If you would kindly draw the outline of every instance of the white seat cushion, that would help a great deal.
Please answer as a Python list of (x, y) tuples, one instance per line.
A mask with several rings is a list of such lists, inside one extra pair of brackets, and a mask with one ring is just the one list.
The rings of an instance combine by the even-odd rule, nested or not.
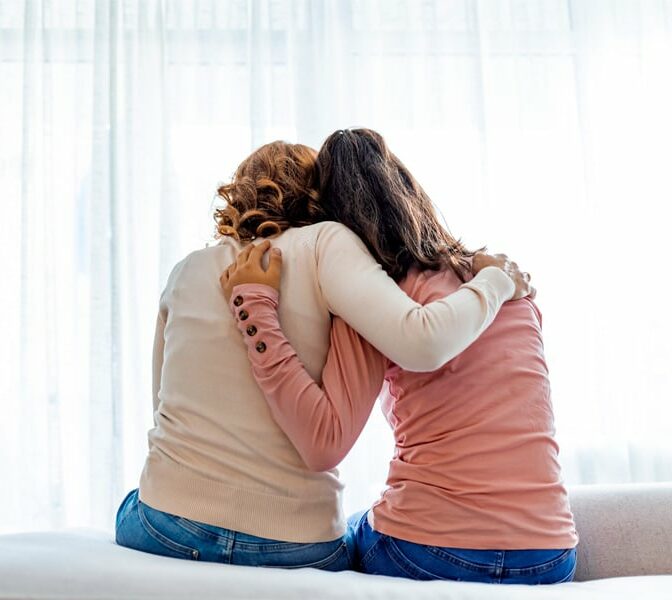
[(448, 582), (418, 582), (349, 572), (329, 573), (311, 569), (289, 571), (194, 562), (151, 555), (117, 546), (108, 533), (79, 532), (31, 533), (0, 536), (0, 599), (79, 600), (157, 599), (165, 600), (284, 599), (411, 600), (429, 598), (435, 600), (508, 599), (523, 600), (531, 598), (570, 600), (574, 599), (651, 599), (670, 600), (672, 596), (672, 576), (627, 577), (541, 587), (511, 586)]

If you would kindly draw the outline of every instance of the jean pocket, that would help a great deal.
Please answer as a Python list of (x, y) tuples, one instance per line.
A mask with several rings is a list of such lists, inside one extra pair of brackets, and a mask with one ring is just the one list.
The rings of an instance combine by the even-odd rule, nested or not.
[(575, 549), (568, 549), (548, 552), (546, 557), (536, 564), (532, 564), (528, 566), (520, 568), (508, 568), (507, 571), (514, 575), (542, 575), (566, 565), (568, 569), (572, 565), (568, 562), (571, 560), (574, 563), (573, 559), (575, 555)]
[(192, 539), (196, 545), (205, 543), (210, 544), (220, 543), (223, 538), (227, 538), (232, 536), (233, 532), (223, 528), (192, 520), (185, 517), (174, 516), (172, 522), (180, 530), (179, 535), (183, 538)]
[(574, 578), (576, 573), (576, 561), (574, 561), (574, 563), (569, 573), (560, 579), (556, 581), (549, 582), (555, 584), (560, 583), (567, 583), (573, 581)]
[(186, 541), (179, 536), (179, 531), (172, 520), (179, 518), (151, 508), (139, 501), (138, 506), (138, 514), (141, 525), (144, 531), (154, 543), (152, 547), (140, 548), (146, 551), (167, 556), (193, 560), (198, 560), (200, 554), (199, 550), (182, 542)]
[(345, 570), (349, 568), (351, 562), (346, 543), (343, 540), (334, 551), (327, 555), (320, 557), (320, 555), (313, 556), (312, 562), (301, 565), (301, 568), (314, 568), (324, 570)]
[(568, 549), (554, 552), (547, 558), (537, 564), (522, 568), (506, 568), (506, 578), (511, 580), (512, 583), (516, 583), (521, 582), (533, 584), (551, 584), (568, 582), (572, 580), (576, 569), (576, 549)]
[(488, 575), (493, 571), (493, 555), (492, 551), (486, 551), (452, 548), (433, 546), (427, 546), (426, 549), (427, 554), (448, 564), (455, 568), (483, 576)]
[[(338, 542), (310, 543), (285, 543), (263, 544), (253, 547), (247, 544), (238, 544), (239, 549), (247, 554), (246, 565), (252, 559), (260, 566), (275, 568), (288, 568), (292, 569), (305, 568), (312, 568), (324, 570), (344, 570), (351, 566), (346, 543), (340, 540)], [(256, 554), (256, 558), (249, 555)]]
[[(376, 562), (377, 562), (382, 551), (383, 553), (383, 536), (379, 534), (377, 538), (370, 547), (368, 547), (358, 561), (358, 568), (365, 572), (370, 572), (368, 569)], [(357, 548), (359, 554), (363, 548)]]

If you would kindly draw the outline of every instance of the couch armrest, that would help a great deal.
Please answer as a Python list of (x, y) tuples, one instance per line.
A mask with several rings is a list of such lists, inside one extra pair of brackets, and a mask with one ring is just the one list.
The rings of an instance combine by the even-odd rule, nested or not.
[(576, 580), (581, 581), (622, 576), (672, 574), (672, 483), (654, 484), (600, 485), (582, 485), (569, 488), (570, 500), (580, 538), (578, 553)]

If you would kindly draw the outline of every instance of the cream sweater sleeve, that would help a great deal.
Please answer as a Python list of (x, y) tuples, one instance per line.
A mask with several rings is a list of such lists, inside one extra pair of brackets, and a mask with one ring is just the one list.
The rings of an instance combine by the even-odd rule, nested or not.
[(174, 284), (174, 280), (190, 257), (188, 257), (177, 263), (169, 275), (166, 285), (161, 295), (159, 302), (159, 308), (156, 322), (152, 358), (152, 390), (153, 414), (157, 412), (160, 402), (159, 395), (164, 357), (165, 340), (164, 335), (168, 313), (168, 308), (165, 299), (165, 294)]
[(165, 342), (164, 340), (165, 318), (160, 311), (157, 316), (154, 341), (152, 363), (153, 363), (152, 384), (153, 412), (158, 411), (159, 401), (159, 392), (161, 380), (161, 374), (163, 363)]
[(493, 267), (485, 268), (472, 280), (450, 296), (423, 306), (408, 297), (373, 258), (362, 242), (352, 231), (340, 224), (333, 223), (321, 231), (315, 246), (319, 285), (330, 312), (339, 316), (383, 354), (403, 369), (418, 372), (435, 370), (465, 350), (492, 323), (502, 304), (511, 298), (515, 290), (514, 282), (500, 269)]

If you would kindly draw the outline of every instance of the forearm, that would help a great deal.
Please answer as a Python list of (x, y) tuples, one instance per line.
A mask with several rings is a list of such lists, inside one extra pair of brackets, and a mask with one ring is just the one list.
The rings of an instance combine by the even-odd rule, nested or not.
[(232, 295), (230, 305), (248, 349), (248, 354), (254, 375), (268, 403), (274, 418), (293, 443), (309, 469), (319, 471), (335, 467), (352, 447), (367, 420), (383, 381), (385, 360), (375, 349), (362, 340), (356, 339), (350, 345), (348, 336), (358, 337), (343, 321), (334, 324), (331, 337), (332, 344), (323, 373), (323, 389), (311, 378), (282, 331), (277, 316), (278, 292), (266, 286), (250, 284), (235, 287)]
[(423, 306), (404, 295), (403, 301), (397, 301), (381, 292), (373, 298), (361, 299), (355, 303), (349, 300), (341, 304), (342, 311), (338, 314), (389, 359), (405, 370), (423, 372), (434, 371), (461, 353), (478, 338), (483, 331), (492, 323), (503, 303), (511, 297), (514, 287), (510, 278), (500, 270), (493, 267), (484, 270), (475, 278), (450, 295)]
[[(513, 281), (501, 270), (495, 267), (487, 267), (479, 272), (474, 278), (449, 296), (426, 305), (422, 308), (426, 321), (421, 324), (421, 328), (428, 333), (416, 349), (419, 359), (416, 368), (409, 366), (404, 368), (411, 371), (420, 371), (435, 370), (461, 353), (477, 339), (493, 322), (503, 304), (511, 298), (515, 288)], [(447, 340), (444, 333), (447, 329), (450, 333)]]
[(332, 227), (325, 232), (318, 244), (318, 273), (320, 286), (331, 312), (341, 317), (384, 355), (403, 369), (414, 371), (433, 371), (459, 354), (474, 341), (493, 321), (502, 304), (513, 296), (515, 288), (513, 281), (502, 271), (494, 267), (485, 268), (470, 282), (451, 295), (423, 306), (408, 297), (374, 260), (357, 237), (345, 228)]

